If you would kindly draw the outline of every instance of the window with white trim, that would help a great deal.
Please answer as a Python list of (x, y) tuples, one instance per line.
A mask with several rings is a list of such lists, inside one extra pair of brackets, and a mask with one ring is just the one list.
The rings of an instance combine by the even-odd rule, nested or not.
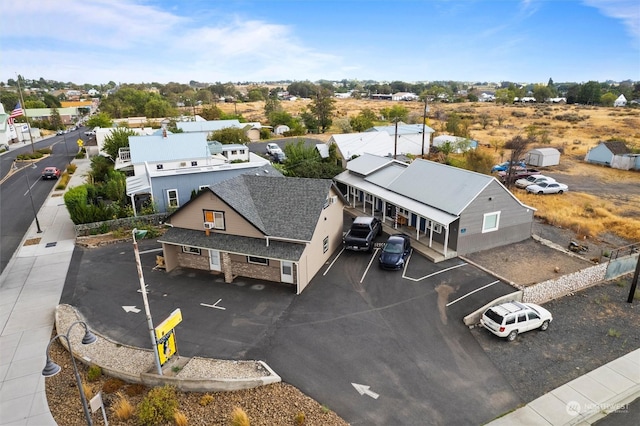
[(163, 164), (157, 164), (156, 167), (157, 170), (162, 170), (163, 168)]
[(197, 166), (198, 164), (198, 162), (196, 161), (191, 161), (191, 166)]
[(323, 243), (323, 253), (326, 253), (328, 251), (329, 247), (329, 238), (328, 236), (324, 238)]
[(247, 262), (252, 264), (269, 265), (269, 260), (265, 258), (251, 256), (247, 256)]
[(198, 188), (199, 191), (201, 191), (208, 188), (210, 187), (207, 185), (200, 185)]
[(490, 232), (498, 230), (499, 226), (500, 212), (490, 212), (483, 215), (482, 233)]
[(204, 223), (213, 223), (213, 229), (225, 230), (225, 223), (224, 212), (220, 211), (204, 210)]
[(188, 246), (182, 246), (182, 252), (184, 253), (200, 255), (201, 253), (201, 249), (199, 248)]
[(179, 206), (178, 191), (177, 189), (170, 189), (166, 191), (167, 195), (167, 199), (168, 207), (173, 208), (178, 208)]

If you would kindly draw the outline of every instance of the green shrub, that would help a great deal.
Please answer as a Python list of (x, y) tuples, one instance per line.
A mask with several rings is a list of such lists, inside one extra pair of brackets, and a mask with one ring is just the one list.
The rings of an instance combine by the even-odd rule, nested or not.
[(66, 188), (70, 179), (70, 175), (66, 172), (62, 174), (62, 175), (56, 186), (57, 191), (58, 190), (62, 190)]
[(97, 381), (101, 376), (102, 375), (102, 371), (100, 367), (96, 365), (91, 365), (88, 370), (87, 373), (87, 379), (91, 382)]
[(137, 408), (137, 417), (140, 424), (145, 425), (154, 425), (163, 424), (172, 420), (176, 411), (178, 406), (178, 402), (175, 389), (171, 386), (165, 385), (166, 386), (153, 388), (140, 403)]
[(77, 169), (77, 165), (75, 164), (69, 164), (67, 167), (66, 171), (70, 174), (74, 174)]

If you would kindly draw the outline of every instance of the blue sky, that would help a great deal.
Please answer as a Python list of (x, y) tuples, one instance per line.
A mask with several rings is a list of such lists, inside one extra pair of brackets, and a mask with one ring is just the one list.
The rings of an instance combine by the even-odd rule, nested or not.
[(0, 30), (0, 80), (5, 81), (20, 74), (27, 78), (98, 84), (113, 81), (123, 83), (158, 82), (206, 82), (341, 79), (414, 82), (439, 80), (546, 83), (550, 77), (556, 82), (568, 82), (640, 80), (640, 3), (636, 0), (339, 0), (271, 0), (23, 0), (3, 9)]

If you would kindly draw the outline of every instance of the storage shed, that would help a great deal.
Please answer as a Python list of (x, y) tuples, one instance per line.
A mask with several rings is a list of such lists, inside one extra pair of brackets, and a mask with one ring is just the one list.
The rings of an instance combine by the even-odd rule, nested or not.
[(533, 149), (529, 151), (525, 154), (525, 163), (532, 166), (541, 167), (558, 165), (560, 160), (560, 153), (557, 149), (548, 147), (546, 148), (541, 148)]

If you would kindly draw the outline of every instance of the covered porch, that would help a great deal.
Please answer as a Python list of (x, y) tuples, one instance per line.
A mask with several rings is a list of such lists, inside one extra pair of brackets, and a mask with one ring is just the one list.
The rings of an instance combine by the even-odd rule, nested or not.
[(379, 217), (383, 223), (383, 228), (386, 233), (405, 233), (411, 237), (413, 248), (434, 262), (457, 257), (457, 252), (451, 246), (451, 240), (450, 229), (452, 224), (458, 220), (457, 216), (446, 213), (365, 181), (360, 181), (356, 184), (340, 182), (346, 186), (345, 197), (349, 203), (346, 208), (348, 213), (355, 216), (364, 215)]

